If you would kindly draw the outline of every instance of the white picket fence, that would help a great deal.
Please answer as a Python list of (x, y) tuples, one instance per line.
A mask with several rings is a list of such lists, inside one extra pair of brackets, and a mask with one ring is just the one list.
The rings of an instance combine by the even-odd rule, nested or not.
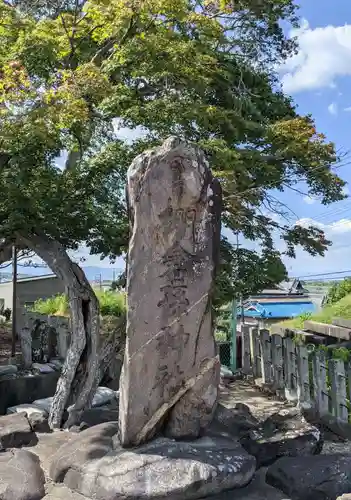
[(250, 376), (259, 384), (280, 396), (297, 403), (307, 409), (311, 408), (320, 416), (330, 416), (339, 421), (347, 423), (351, 421), (350, 405), (351, 373), (351, 367), (349, 363), (345, 364), (342, 360), (329, 359), (325, 351), (317, 349), (309, 353), (306, 346), (295, 344), (292, 338), (275, 335), (270, 335), (268, 330), (245, 326), (242, 329), (242, 370), (245, 375)]

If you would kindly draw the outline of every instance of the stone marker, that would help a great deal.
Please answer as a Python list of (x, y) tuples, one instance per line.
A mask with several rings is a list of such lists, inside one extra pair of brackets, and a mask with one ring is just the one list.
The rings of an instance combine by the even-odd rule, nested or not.
[(213, 334), (211, 310), (211, 294), (219, 249), (220, 227), (221, 191), (218, 181), (213, 178), (202, 151), (172, 136), (154, 151), (147, 151), (136, 158), (128, 170), (128, 197), (131, 226), (131, 238), (129, 247), (127, 284), (128, 302), (127, 335), (126, 349), (120, 384), (120, 438), (123, 446), (138, 445), (153, 437), (167, 417), (165, 432), (167, 436), (176, 438), (197, 437), (212, 419), (217, 400), (220, 368)]
[(19, 331), (20, 342), (21, 344), (21, 348), (23, 363), (24, 368), (27, 369), (31, 368), (32, 362), (32, 341), (31, 332), (30, 328), (26, 325)]

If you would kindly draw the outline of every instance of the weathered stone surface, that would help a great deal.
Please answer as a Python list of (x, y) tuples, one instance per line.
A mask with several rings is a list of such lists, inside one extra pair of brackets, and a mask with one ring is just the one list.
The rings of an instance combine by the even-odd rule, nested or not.
[(0, 377), (3, 376), (11, 374), (16, 374), (18, 370), (17, 366), (13, 365), (6, 365), (4, 366), (0, 366)]
[(181, 442), (164, 438), (160, 438), (132, 450), (124, 450), (108, 436), (102, 443), (100, 430), (103, 426), (97, 426), (83, 432), (59, 450), (51, 468), (51, 477), (57, 481), (62, 481), (71, 489), (96, 500), (134, 500), (138, 498), (146, 498), (150, 500), (181, 500), (196, 499), (230, 489), (242, 487), (249, 483), (255, 473), (256, 463), (254, 457), (248, 455), (236, 441), (228, 439), (204, 437), (192, 442)]
[(44, 485), (45, 481), (44, 474), (40, 466), (39, 458), (27, 451), (21, 450), (12, 450), (0, 454), (0, 500), (41, 500), (45, 494)]
[(297, 408), (288, 410), (283, 410), (271, 416), (265, 421), (260, 429), (254, 429), (249, 431), (240, 441), (247, 452), (256, 457), (258, 467), (271, 464), (280, 457), (289, 456), (305, 456), (318, 454), (322, 451), (323, 443), (323, 436), (319, 429), (308, 423)]
[(32, 365), (32, 369), (40, 373), (44, 373), (43, 374), (47, 373), (51, 373), (55, 371), (48, 363), (43, 364), (39, 363), (33, 363)]
[(30, 369), (33, 361), (32, 356), (32, 342), (31, 331), (27, 324), (24, 326), (19, 331), (19, 336), (21, 345), (21, 349), (24, 369)]
[(34, 413), (36, 414), (41, 413), (43, 416), (48, 417), (48, 412), (43, 409), (42, 409), (34, 404), (22, 404), (11, 407), (10, 406), (7, 410), (7, 414), (20, 413), (24, 413), (28, 416)]
[(52, 432), (51, 431), (48, 422), (48, 416), (46, 416), (44, 412), (39, 411), (37, 412), (32, 412), (28, 415), (27, 416), (28, 421), (33, 432), (46, 433)]
[(51, 328), (51, 336), (50, 343), (52, 344), (51, 353), (55, 352), (63, 361), (66, 357), (69, 345), (71, 333), (70, 330), (69, 321), (67, 318), (58, 316), (48, 316), (48, 323)]
[(38, 441), (36, 445), (30, 448), (30, 451), (39, 457), (41, 465), (46, 475), (49, 476), (50, 467), (55, 453), (59, 450), (61, 446), (71, 441), (76, 435), (69, 432), (62, 431), (64, 432), (39, 433), (37, 435)]
[(94, 408), (88, 409), (83, 412), (80, 428), (82, 430), (104, 423), (109, 422), (118, 422), (118, 418), (119, 414), (118, 410), (112, 410), (103, 408)]
[(320, 455), (313, 457), (307, 457), (281, 458), (270, 467), (267, 472), (266, 479), (268, 484), (281, 490), (294, 500), (335, 500), (338, 496), (351, 491), (351, 455), (341, 454), (339, 455)]
[(56, 484), (49, 487), (47, 495), (42, 500), (92, 500), (87, 497), (83, 496), (76, 492), (71, 491), (70, 489), (63, 485), (59, 484)]
[(57, 359), (53, 358), (54, 359), (50, 359), (49, 366), (53, 368), (56, 371), (61, 371), (63, 364), (61, 360), (56, 358)]
[(47, 398), (39, 399), (34, 401), (33, 404), (34, 405), (38, 407), (43, 411), (47, 412), (49, 415), (53, 399), (53, 397), (49, 397)]
[(63, 445), (52, 458), (50, 469), (50, 477), (57, 482), (62, 482), (68, 471), (72, 468), (78, 467), (80, 469), (87, 463), (95, 459), (105, 456), (108, 452), (112, 450), (114, 442), (114, 438), (118, 431), (118, 422), (111, 422), (92, 427), (78, 434), (74, 434), (68, 443)]
[(214, 416), (213, 423), (218, 422), (225, 427), (232, 436), (239, 437), (247, 434), (251, 430), (259, 429), (260, 423), (252, 414), (248, 406), (238, 402), (234, 407), (228, 408), (221, 404), (218, 404)]
[[(106, 387), (98, 387), (93, 399), (92, 404), (93, 408), (102, 406), (108, 404), (112, 403), (118, 399), (118, 392), (112, 390)], [(45, 399), (35, 400), (33, 403), (35, 406), (48, 413), (50, 412), (51, 405), (54, 397), (44, 398)]]
[(16, 413), (0, 417), (0, 451), (9, 448), (15, 448), (36, 443), (36, 437), (31, 428), (25, 413)]
[(211, 305), (211, 293), (219, 248), (221, 195), (219, 183), (213, 178), (203, 153), (189, 144), (172, 137), (166, 140), (161, 147), (144, 153), (135, 159), (128, 171), (128, 193), (132, 234), (129, 247), (127, 284), (128, 298), (127, 343), (120, 384), (120, 432), (122, 445), (138, 445), (153, 436), (167, 415), (166, 435), (174, 437), (197, 437), (212, 419), (217, 400), (220, 368), (216, 352), (212, 328)]
[(289, 500), (285, 494), (279, 490), (270, 486), (265, 482), (266, 470), (265, 468), (261, 468), (256, 473), (251, 482), (245, 487), (220, 493), (220, 494), (202, 499), (200, 500)]

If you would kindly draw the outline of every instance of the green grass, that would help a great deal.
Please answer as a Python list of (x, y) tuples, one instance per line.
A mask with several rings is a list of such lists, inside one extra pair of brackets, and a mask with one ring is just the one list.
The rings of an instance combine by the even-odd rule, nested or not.
[[(126, 306), (126, 301), (125, 294), (120, 292), (95, 290), (95, 292), (98, 298), (100, 306), (100, 311), (102, 316), (112, 316), (119, 317), (125, 312)], [(63, 294), (61, 295), (57, 295), (51, 298), (44, 300), (39, 300), (35, 302), (33, 309), (36, 312), (48, 315), (69, 316), (69, 308), (67, 296)]]
[(332, 305), (326, 306), (323, 310), (318, 313), (314, 314), (305, 314), (293, 319), (285, 321), (279, 324), (288, 328), (303, 329), (304, 323), (307, 319), (326, 324), (331, 323), (332, 319), (337, 317), (345, 319), (351, 319), (351, 294), (344, 297), (344, 298)]

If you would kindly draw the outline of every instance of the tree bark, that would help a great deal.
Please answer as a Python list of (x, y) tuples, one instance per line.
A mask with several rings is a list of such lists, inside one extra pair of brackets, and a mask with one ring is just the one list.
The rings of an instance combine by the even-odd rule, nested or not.
[(72, 335), (70, 345), (53, 400), (49, 418), (50, 429), (59, 429), (62, 425), (62, 420), (65, 408), (70, 407), (69, 416), (65, 426), (69, 427), (79, 423), (84, 409), (89, 408), (100, 380), (99, 357), (99, 346), (100, 324), (99, 304), (96, 296), (82, 269), (71, 260), (63, 246), (58, 242), (41, 234), (33, 234), (27, 235), (17, 234), (17, 239), (31, 249), (46, 262), (51, 269), (65, 284), (70, 306)]

